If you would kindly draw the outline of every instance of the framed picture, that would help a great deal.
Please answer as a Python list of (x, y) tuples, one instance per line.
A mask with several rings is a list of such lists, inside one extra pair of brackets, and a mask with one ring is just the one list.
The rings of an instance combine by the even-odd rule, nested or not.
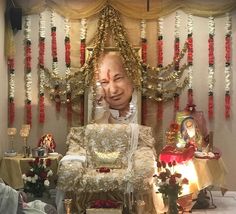
[[(134, 86), (131, 79), (127, 75), (125, 71), (125, 67), (123, 62), (120, 53), (117, 49), (112, 47), (108, 47), (100, 57), (100, 59), (98, 60), (95, 72), (96, 80), (96, 86), (88, 88), (85, 94), (85, 109), (88, 111), (85, 111), (85, 124), (94, 123), (111, 123), (109, 124), (124, 123), (126, 124), (131, 123), (136, 123), (140, 124), (141, 118), (141, 94)], [(86, 57), (89, 57), (93, 50), (93, 48), (87, 48), (87, 53)], [(135, 50), (140, 55), (140, 48), (135, 48)]]

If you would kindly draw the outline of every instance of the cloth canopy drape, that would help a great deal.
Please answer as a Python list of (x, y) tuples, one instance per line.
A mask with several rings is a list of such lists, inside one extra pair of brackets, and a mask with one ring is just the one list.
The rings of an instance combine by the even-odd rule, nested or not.
[(155, 19), (161, 16), (164, 16), (173, 12), (178, 9), (180, 9), (187, 13), (190, 13), (197, 16), (201, 16), (205, 17), (210, 16), (218, 16), (230, 11), (236, 9), (236, 0), (193, 0), (149, 0), (149, 11), (147, 11), (147, 0), (125, 0), (127, 1), (119, 0), (43, 0), (15, 0), (16, 5), (23, 9), (24, 14), (33, 14), (38, 13), (42, 11), (47, 7), (52, 8), (61, 15), (71, 19), (79, 19), (89, 17), (100, 12), (108, 3), (112, 6), (122, 14), (131, 18), (140, 19)]
[[(236, 9), (236, 0), (190, 0), (149, 0), (149, 11), (147, 11), (147, 0), (125, 0), (127, 1), (119, 0), (14, 0), (15, 6), (22, 8), (24, 15), (37, 14), (43, 11), (47, 8), (53, 9), (59, 14), (72, 20), (77, 20), (83, 18), (87, 18), (93, 16), (97, 14), (108, 4), (112, 6), (121, 13), (121, 14), (130, 18), (139, 19), (156, 19), (163, 16), (167, 15), (179, 9), (187, 13), (191, 13), (192, 15), (205, 17), (212, 16), (219, 16)], [(13, 35), (12, 30), (10, 26), (9, 22), (6, 22), (5, 43), (6, 56), (9, 57), (14, 56), (15, 48), (14, 50)]]

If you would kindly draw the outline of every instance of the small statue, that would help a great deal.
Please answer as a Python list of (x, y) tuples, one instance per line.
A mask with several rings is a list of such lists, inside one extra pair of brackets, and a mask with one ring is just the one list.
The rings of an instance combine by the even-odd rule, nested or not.
[(56, 145), (56, 144), (52, 135), (53, 134), (47, 134), (43, 135), (40, 139), (38, 143), (38, 147), (43, 147), (47, 149), (49, 153), (51, 153), (55, 151)]

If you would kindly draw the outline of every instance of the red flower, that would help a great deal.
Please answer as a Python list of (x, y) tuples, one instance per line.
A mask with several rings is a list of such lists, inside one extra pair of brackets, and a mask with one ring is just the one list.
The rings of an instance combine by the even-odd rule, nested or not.
[(183, 184), (184, 184), (188, 185), (189, 183), (188, 179), (187, 178), (183, 178), (182, 183)]
[(40, 173), (40, 178), (45, 179), (47, 178), (47, 172), (43, 171)]
[(175, 176), (171, 176), (169, 180), (169, 184), (172, 185), (176, 184), (176, 180)]
[(50, 159), (46, 159), (46, 165), (47, 167), (51, 165), (51, 160)]

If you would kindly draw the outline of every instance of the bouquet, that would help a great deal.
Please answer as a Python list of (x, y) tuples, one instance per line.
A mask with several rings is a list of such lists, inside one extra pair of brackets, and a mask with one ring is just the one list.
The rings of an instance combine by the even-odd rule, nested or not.
[(183, 186), (188, 184), (188, 179), (186, 178), (182, 178), (182, 175), (174, 170), (176, 163), (175, 161), (167, 163), (158, 161), (157, 164), (158, 169), (158, 173), (154, 176), (156, 185), (158, 188), (158, 192), (163, 194), (162, 195), (164, 200), (168, 200), (169, 209), (169, 213), (172, 214), (177, 214), (178, 212), (177, 202), (178, 196), (182, 194), (182, 190)]
[(24, 183), (24, 192), (33, 194), (34, 196), (38, 197), (42, 196), (43, 192), (50, 186), (49, 177), (53, 175), (53, 173), (51, 169), (49, 167), (51, 164), (51, 160), (49, 159), (41, 159), (37, 157), (34, 161), (29, 161), (29, 165), (31, 166), (30, 170), (26, 173), (22, 175), (22, 176)]

